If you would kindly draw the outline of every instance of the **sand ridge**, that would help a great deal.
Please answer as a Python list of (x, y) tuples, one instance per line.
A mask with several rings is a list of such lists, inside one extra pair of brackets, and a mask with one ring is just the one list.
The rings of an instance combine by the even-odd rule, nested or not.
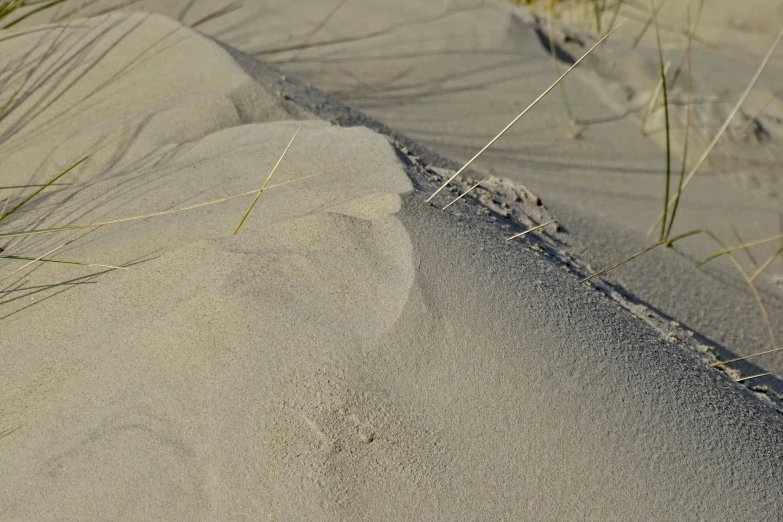
[[(63, 252), (63, 257), (128, 265), (126, 272), (42, 264), (3, 290), (3, 423), (18, 429), (0, 439), (2, 465), (0, 511), (15, 519), (198, 518), (293, 520), (440, 519), (586, 519), (777, 518), (783, 424), (778, 413), (692, 353), (677, 346), (525, 242), (505, 242), (507, 228), (520, 227), (468, 197), (451, 214), (422, 203), (436, 185), (439, 174), (367, 128), (342, 128), (323, 121), (290, 121), (304, 114), (252, 77), (221, 46), (163, 17), (135, 14), (98, 18), (80, 31), (104, 28), (109, 38), (128, 24), (161, 34), (183, 33), (182, 44), (161, 50), (159, 63), (140, 62), (133, 113), (118, 118), (117, 126), (158, 111), (163, 97), (169, 111), (197, 111), (187, 96), (178, 96), (157, 78), (168, 61), (181, 63), (177, 81), (211, 103), (184, 135), (179, 121), (160, 118), (77, 172), (76, 185), (60, 188), (10, 224), (16, 229), (78, 223), (169, 209), (258, 188), (298, 126), (300, 134), (239, 235), (230, 235), (250, 201), (241, 199), (195, 211), (101, 228)], [(252, 94), (239, 104), (222, 82), (203, 81), (205, 62), (183, 59), (207, 49), (222, 80)], [(14, 240), (11, 246), (43, 252), (64, 239), (45, 235)], [(71, 92), (95, 90), (87, 72)], [(74, 139), (53, 124), (49, 136)], [(519, 205), (539, 207), (531, 196)], [(37, 142), (58, 149), (56, 139)]]

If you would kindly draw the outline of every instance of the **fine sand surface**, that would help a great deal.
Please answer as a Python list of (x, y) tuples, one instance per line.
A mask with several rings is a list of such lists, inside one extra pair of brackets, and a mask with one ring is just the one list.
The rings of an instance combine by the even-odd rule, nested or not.
[[(99, 148), (66, 179), (72, 185), (52, 187), (0, 226), (0, 233), (93, 223), (175, 209), (259, 189), (296, 130), (302, 129), (238, 235), (231, 234), (252, 201), (252, 194), (202, 208), (100, 227), (56, 253), (57, 258), (128, 267), (124, 270), (40, 263), (3, 281), (0, 386), (0, 512), (3, 519), (514, 520), (774, 520), (783, 517), (779, 488), (783, 480), (783, 419), (772, 403), (713, 368), (695, 340), (666, 338), (649, 309), (621, 292), (613, 299), (579, 281), (582, 251), (568, 250), (599, 218), (585, 218), (548, 238), (503, 239), (560, 209), (540, 206), (521, 184), (531, 167), (492, 185), (492, 198), (466, 198), (447, 213), (424, 203), (449, 162), (429, 153), (418, 158), (367, 127), (344, 128), (319, 118), (331, 114), (361, 118), (318, 92), (285, 80), (170, 18), (141, 13), (102, 16), (0, 42), (4, 75), (23, 69), (55, 38), (54, 52), (30, 79), (31, 91), (1, 124), (4, 185), (43, 181)], [(5, 246), (8, 253), (38, 257), (85, 231), (15, 237)], [(500, 107), (494, 117), (477, 118), (462, 151), (508, 109)], [(740, 298), (724, 288), (724, 300), (735, 306)], [(712, 291), (706, 283), (682, 294)], [(589, 149), (591, 141), (564, 142)]]
[[(449, 158), (464, 163), (557, 77), (548, 46), (550, 37), (558, 47), (561, 71), (593, 41), (591, 14), (581, 7), (562, 13), (563, 24), (553, 23), (502, 0), (419, 0), (402, 4), (385, 0), (244, 0), (241, 8), (213, 20), (204, 20), (221, 7), (233, 5), (202, 0), (147, 0), (125, 8), (151, 10), (178, 19), (246, 53), (267, 60)], [(628, 23), (571, 74), (564, 84), (583, 136), (572, 140), (559, 91), (554, 91), (475, 164), (471, 180), (493, 175), (526, 187), (543, 200), (546, 211), (562, 225), (551, 237), (596, 272), (646, 247), (657, 238), (646, 233), (661, 211), (664, 185), (663, 112), (660, 107), (647, 120), (644, 136), (639, 132), (643, 109), (658, 80), (658, 58), (653, 29), (647, 30), (638, 47), (631, 48), (650, 16), (646, 1), (623, 6), (617, 18), (629, 17)], [(714, 152), (686, 190), (673, 233), (707, 228), (732, 245), (782, 233), (783, 183), (778, 167), (783, 161), (783, 101), (770, 97), (783, 87), (783, 48), (777, 51)], [(704, 234), (678, 243), (674, 249), (656, 249), (605, 276), (648, 306), (695, 332), (725, 360), (770, 349), (770, 334), (752, 292), (726, 256), (696, 271), (694, 263), (720, 248)], [(689, 144), (689, 167), (697, 160), (733, 107), (783, 24), (783, 12), (777, 0), (755, 0), (750, 4), (728, 0), (707, 0), (693, 46), (693, 128)], [(783, 337), (783, 261), (777, 259), (754, 281), (768, 311), (777, 346)], [(660, 13), (666, 58), (677, 68), (686, 49), (684, 3), (668, 1)], [(773, 373), (752, 382), (783, 397), (783, 351), (752, 359), (750, 364), (736, 367), (745, 375)], [(686, 73), (671, 88), (675, 170), (679, 168), (683, 139)], [(749, 273), (782, 244), (774, 241), (751, 250), (755, 264), (742, 252), (736, 257)], [(100, 0), (89, 6), (94, 12), (125, 2)], [(764, 113), (743, 133), (750, 119), (764, 106)], [(691, 0), (693, 22), (699, 1)], [(602, 22), (607, 26), (613, 18), (609, 11)]]

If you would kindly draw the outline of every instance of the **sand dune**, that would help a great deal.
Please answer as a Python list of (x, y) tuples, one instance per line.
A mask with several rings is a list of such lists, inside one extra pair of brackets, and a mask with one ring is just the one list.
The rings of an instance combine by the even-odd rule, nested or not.
[[(500, 178), (448, 211), (424, 202), (453, 164), (404, 137), (390, 141), (391, 129), (166, 17), (139, 13), (102, 16), (0, 42), (5, 74), (24, 69), (44, 43), (57, 39), (56, 51), (30, 79), (33, 89), (0, 124), (6, 183), (40, 182), (98, 148), (68, 179), (71, 185), (54, 187), (0, 225), (0, 233), (93, 223), (172, 210), (259, 189), (298, 127), (302, 129), (241, 230), (231, 234), (254, 196), (152, 218), (102, 226), (56, 253), (62, 259), (124, 266), (127, 270), (42, 263), (3, 281), (0, 432), (0, 512), (9, 519), (487, 520), (712, 520), (781, 518), (783, 420), (775, 407), (714, 368), (693, 339), (666, 339), (651, 310), (625, 290), (614, 299), (578, 281), (586, 270), (580, 255), (594, 263), (584, 237), (603, 225), (598, 242), (612, 235), (594, 197), (567, 211), (553, 191), (539, 203), (528, 188), (541, 179), (500, 148), (490, 160)], [(441, 102), (455, 103), (478, 86), (435, 94), (421, 118), (467, 134), (460, 146), (409, 133), (458, 158), (508, 112), (508, 98), (484, 98), (486, 111), (458, 127)], [(84, 232), (7, 237), (6, 251), (37, 257)], [(565, 216), (566, 229), (537, 238), (504, 240), (552, 213)], [(718, 290), (705, 283), (681, 289), (686, 312), (704, 305)], [(368, 111), (402, 121), (426, 105), (399, 101)], [(510, 34), (532, 47), (535, 30), (511, 31), (486, 38), (487, 46), (508, 45)], [(612, 131), (632, 142), (653, 161), (655, 144), (617, 124)], [(489, 17), (526, 24), (486, 6), (464, 18)], [(664, 294), (685, 273), (682, 267), (649, 291)], [(724, 291), (724, 300), (741, 322), (741, 298)], [(537, 55), (542, 73), (518, 81), (548, 82), (546, 56)], [(556, 153), (564, 157), (596, 142), (576, 140)], [(437, 16), (435, 6), (423, 1), (416, 16)], [(641, 225), (612, 217), (624, 233)], [(617, 154), (631, 162), (635, 150), (619, 146)], [(518, 84), (495, 82), (492, 93)], [(404, 20), (411, 12), (388, 8)], [(509, 67), (485, 63), (498, 74)], [(539, 138), (520, 128), (516, 137)]]
[[(149, 10), (170, 16), (244, 52), (280, 66), (284, 72), (308, 82), (451, 159), (465, 162), (557, 76), (548, 47), (550, 39), (558, 46), (562, 68), (590, 44), (595, 26), (591, 11), (580, 6), (562, 11), (561, 22), (552, 23), (504, 0), (426, 0), (400, 5), (379, 0), (339, 3), (320, 0), (252, 0), (214, 20), (208, 17), (230, 3), (183, 0), (134, 2), (127, 10)], [(555, 240), (597, 271), (650, 245), (648, 230), (662, 210), (664, 161), (663, 110), (653, 111), (640, 134), (643, 109), (657, 83), (658, 57), (646, 4), (630, 3), (618, 11), (630, 20), (564, 82), (577, 124), (569, 128), (560, 94), (554, 91), (472, 167), (475, 181), (491, 175), (525, 187), (541, 198), (548, 213), (563, 225)], [(776, 52), (721, 141), (687, 190), (677, 218), (676, 232), (707, 228), (730, 244), (781, 234), (781, 185), (778, 166), (783, 160), (783, 105), (774, 95), (783, 86), (783, 54)], [(720, 248), (704, 234), (679, 243), (675, 249), (656, 250), (608, 274), (606, 278), (670, 319), (698, 333), (725, 360), (770, 349), (770, 334), (752, 293), (727, 257), (695, 270), (695, 263)], [(734, 1), (711, 0), (700, 15), (693, 50), (693, 123), (689, 143), (690, 166), (710, 142), (762, 60), (781, 25), (779, 2), (759, 0), (750, 8)], [(666, 58), (675, 70), (682, 62), (686, 45), (684, 3), (667, 1), (660, 12)], [(782, 260), (776, 260), (754, 281), (768, 309), (776, 342), (783, 337)], [(687, 96), (684, 73), (671, 87), (675, 171), (679, 168)], [(766, 355), (738, 368), (744, 376), (768, 372), (783, 376), (783, 351)], [(769, 242), (738, 258), (749, 274), (781, 245)], [(783, 383), (775, 376), (753, 382), (783, 396)], [(103, 0), (89, 5), (96, 12), (124, 2)], [(604, 27), (614, 19), (611, 8), (603, 16)], [(692, 22), (696, 23), (698, 2), (691, 2)], [(644, 34), (636, 48), (631, 46), (639, 34)], [(581, 140), (568, 137), (581, 132)]]

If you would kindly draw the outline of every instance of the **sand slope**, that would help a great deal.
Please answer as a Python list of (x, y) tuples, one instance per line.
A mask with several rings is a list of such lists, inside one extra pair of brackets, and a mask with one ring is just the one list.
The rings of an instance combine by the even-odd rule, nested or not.
[[(523, 242), (504, 242), (505, 231), (472, 200), (460, 206), (462, 219), (423, 203), (433, 177), (380, 135), (363, 128), (344, 129), (314, 119), (256, 83), (215, 43), (163, 17), (135, 14), (85, 20), (63, 36), (60, 58), (76, 53), (82, 61), (65, 93), (26, 98), (14, 114), (27, 116), (14, 137), (36, 128), (39, 138), (20, 141), (14, 156), (21, 180), (43, 178), (116, 130), (146, 121), (77, 169), (71, 186), (58, 187), (0, 231), (90, 222), (175, 208), (258, 188), (300, 123), (300, 134), (239, 234), (231, 235), (250, 198), (158, 218), (102, 227), (57, 254), (63, 259), (128, 265), (127, 272), (47, 264), (3, 282), (0, 429), (16, 429), (0, 439), (0, 510), (7, 519), (170, 519), (369, 520), (458, 519), (565, 520), (779, 519), (778, 486), (783, 478), (783, 422), (777, 412), (690, 352), (663, 340), (656, 331)], [(38, 256), (64, 241), (63, 234), (14, 239), (7, 249)], [(39, 34), (0, 44), (0, 56), (23, 55)], [(155, 59), (138, 59), (149, 44), (174, 33), (180, 38), (154, 52)], [(88, 98), (76, 120), (57, 116)]]
[[(563, 14), (564, 25), (553, 24), (503, 0), (429, 0), (400, 5), (378, 0), (347, 3), (329, 18), (337, 2), (255, 0), (221, 18), (198, 25), (198, 29), (245, 52), (270, 61), (443, 154), (459, 161), (467, 160), (556, 77), (547, 42), (551, 37), (559, 47), (562, 68), (592, 41), (582, 8)], [(642, 109), (655, 86), (658, 62), (653, 30), (648, 30), (637, 48), (631, 49), (633, 40), (643, 31), (648, 15), (644, 9), (626, 5), (619, 15), (631, 17), (627, 25), (566, 81), (566, 89), (579, 125), (588, 125), (581, 139), (571, 140), (558, 90), (548, 97), (475, 165), (475, 179), (491, 174), (521, 184), (541, 197), (548, 210), (564, 227), (556, 239), (597, 271), (649, 245), (647, 230), (661, 211), (663, 188), (663, 111), (657, 110), (649, 118), (644, 136), (639, 131)], [(754, 239), (780, 234), (780, 176), (783, 104), (774, 98), (748, 134), (741, 132), (751, 118), (783, 84), (783, 55), (778, 51), (708, 163), (687, 190), (674, 233), (707, 227), (729, 244)], [(697, 272), (693, 264), (718, 248), (712, 240), (703, 235), (679, 244), (676, 250), (657, 250), (610, 274), (607, 278), (672, 319), (699, 333), (726, 358), (749, 355), (769, 348), (770, 337), (752, 293), (725, 257)], [(780, 26), (779, 4), (768, 0), (754, 2), (752, 8), (733, 1), (711, 0), (701, 17), (694, 52), (694, 114), (689, 156), (693, 162), (712, 138), (757, 67)], [(775, 338), (783, 338), (782, 262), (777, 260), (755, 281), (771, 316)], [(666, 56), (676, 68), (685, 48), (683, 2), (668, 2), (661, 13)], [(218, 7), (212, 2), (175, 0), (136, 3), (128, 9), (150, 9), (196, 25)], [(677, 168), (685, 95), (684, 74), (671, 89)], [(757, 366), (742, 368), (744, 375), (767, 372), (783, 376), (783, 351), (754, 360)], [(752, 252), (758, 264), (781, 244), (770, 243)], [(783, 385), (777, 377), (754, 381), (783, 395)], [(745, 255), (737, 257), (750, 273), (756, 268)], [(112, 2), (97, 2), (91, 9), (101, 10)]]

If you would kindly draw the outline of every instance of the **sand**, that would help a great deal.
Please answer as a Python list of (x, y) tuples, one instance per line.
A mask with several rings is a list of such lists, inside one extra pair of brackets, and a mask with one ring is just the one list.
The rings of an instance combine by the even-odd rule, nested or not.
[[(424, 0), (402, 6), (382, 0), (340, 2), (252, 0), (216, 19), (202, 21), (227, 4), (187, 0), (137, 1), (124, 9), (153, 11), (197, 26), (198, 30), (245, 53), (263, 59), (388, 125), (392, 130), (458, 162), (465, 162), (557, 77), (547, 42), (552, 38), (560, 50), (561, 70), (591, 42), (595, 27), (590, 11), (565, 8), (558, 23), (502, 0)], [(663, 110), (654, 111), (640, 134), (641, 116), (658, 78), (658, 55), (652, 28), (631, 48), (649, 18), (644, 1), (620, 9), (617, 20), (628, 17), (628, 23), (567, 79), (565, 86), (578, 124), (569, 126), (558, 90), (552, 93), (473, 166), (471, 181), (493, 176), (529, 190), (543, 201), (545, 211), (562, 225), (554, 239), (594, 272), (638, 252), (657, 238), (646, 234), (661, 212), (664, 168)], [(773, 95), (783, 86), (783, 50), (774, 55), (728, 131), (686, 191), (673, 234), (708, 228), (728, 245), (783, 234), (782, 190), (778, 167), (783, 158), (783, 103)], [(679, 243), (675, 249), (657, 249), (605, 277), (646, 306), (694, 332), (724, 360), (751, 355), (770, 348), (771, 337), (754, 296), (728, 257), (696, 270), (694, 264), (721, 247), (704, 234)], [(693, 129), (689, 143), (689, 165), (693, 164), (717, 132), (779, 31), (781, 16), (779, 1), (757, 0), (752, 8), (729, 0), (710, 0), (700, 17), (693, 53)], [(783, 337), (783, 261), (776, 259), (755, 282), (769, 314), (774, 344)], [(681, 63), (686, 49), (684, 3), (667, 1), (660, 13), (665, 55), (673, 70)], [(783, 396), (783, 352), (776, 352), (736, 367), (744, 376), (772, 373), (753, 382)], [(675, 170), (679, 167), (687, 96), (684, 73), (671, 88)], [(737, 257), (749, 274), (782, 244), (772, 241)], [(125, 2), (102, 0), (88, 6), (94, 13)], [(614, 19), (609, 9), (603, 17), (604, 28)], [(696, 22), (698, 1), (691, 4), (692, 21)], [(760, 118), (750, 121), (765, 106)]]
[[(579, 284), (590, 263), (635, 243), (606, 229), (595, 248), (583, 238), (611, 221), (631, 238), (641, 223), (590, 211), (603, 200), (582, 195), (583, 206), (558, 206), (578, 184), (564, 186), (562, 199), (535, 187), (546, 175), (514, 161), (517, 148), (500, 155), (487, 157), (500, 180), (444, 212), (424, 202), (453, 164), (437, 151), (458, 159), (510, 112), (490, 91), (460, 144), (444, 145), (395, 124), (419, 109), (419, 118), (454, 129), (460, 113), (400, 100), (382, 109), (391, 128), (163, 16), (114, 14), (77, 22), (63, 33), (52, 30), (0, 42), (0, 55), (11, 72), (41, 40), (60, 39), (51, 61), (66, 66), (41, 68), (34, 90), (0, 125), (6, 184), (42, 181), (102, 145), (68, 180), (1, 224), (0, 232), (91, 223), (173, 209), (258, 189), (298, 127), (302, 130), (238, 234), (231, 235), (253, 196), (162, 217), (103, 226), (58, 252), (58, 258), (128, 267), (124, 270), (42, 263), (3, 282), (1, 431), (0, 510), (7, 519), (120, 519), (419, 520), (636, 520), (779, 518), (783, 422), (769, 395), (759, 395), (713, 368), (704, 342), (741, 353), (702, 324), (719, 324), (708, 305), (717, 290), (696, 280), (679, 288), (684, 310), (704, 310), (704, 321), (667, 336), (667, 317), (646, 304), (637, 287)], [(660, 145), (617, 124), (601, 138), (628, 138), (607, 162), (659, 160)], [(6, 251), (36, 257), (80, 234), (82, 230), (13, 239)], [(510, 242), (505, 238), (552, 215), (565, 222), (561, 231)], [(667, 266), (667, 278), (647, 276), (651, 295), (663, 294), (687, 272)], [(742, 298), (723, 286), (720, 303), (743, 322)], [(508, 18), (515, 13), (493, 5), (455, 16)], [(423, 2), (415, 13), (389, 7), (396, 17), (437, 15), (435, 5)], [(566, 142), (572, 153), (601, 154), (587, 138)], [(542, 77), (521, 77), (531, 88), (547, 81), (547, 55), (538, 53)], [(518, 129), (534, 150), (546, 135)], [(486, 46), (507, 45), (506, 33), (484, 38)], [(639, 271), (662, 259), (649, 257), (625, 270)], [(358, 17), (344, 29), (379, 27)], [(713, 190), (729, 190), (729, 182), (716, 175)], [(247, 45), (275, 37), (254, 32)], [(646, 208), (637, 201), (625, 211), (642, 214)], [(402, 133), (435, 146), (433, 153)], [(552, 184), (574, 172), (562, 167)], [(466, 96), (477, 86), (451, 93)], [(569, 157), (565, 145), (554, 154)]]

